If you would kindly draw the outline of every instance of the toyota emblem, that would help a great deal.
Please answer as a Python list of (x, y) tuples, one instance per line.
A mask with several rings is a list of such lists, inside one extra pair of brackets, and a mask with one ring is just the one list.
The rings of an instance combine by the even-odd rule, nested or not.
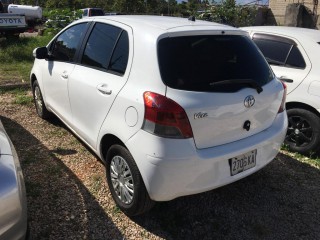
[(255, 100), (253, 96), (251, 95), (247, 96), (244, 100), (244, 106), (247, 108), (249, 108), (253, 106), (255, 102)]

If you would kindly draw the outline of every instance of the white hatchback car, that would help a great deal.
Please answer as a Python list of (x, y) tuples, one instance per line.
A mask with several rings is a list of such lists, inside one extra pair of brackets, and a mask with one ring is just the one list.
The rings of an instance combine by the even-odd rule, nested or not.
[(289, 122), (288, 130), (285, 142), (291, 150), (305, 154), (320, 151), (320, 70), (319, 66), (320, 62), (320, 31), (316, 30), (292, 27), (265, 26), (259, 27), (247, 27), (242, 29), (249, 32), (253, 40), (260, 49), (268, 61), (277, 77), (281, 80), (287, 82), (287, 99), (286, 106)]
[(287, 128), (287, 117), (284, 106), (285, 100), (285, 85), (276, 79), (269, 66), (247, 33), (238, 29), (214, 23), (169, 17), (143, 16), (110, 16), (83, 19), (73, 23), (56, 35), (48, 45), (34, 50), (35, 61), (31, 74), (31, 83), (38, 115), (43, 118), (49, 117), (51, 112), (57, 116), (99, 156), (106, 164), (108, 184), (113, 197), (118, 206), (128, 215), (136, 215), (147, 211), (155, 201), (167, 201), (178, 197), (207, 191), (240, 179), (257, 171), (274, 159), (284, 139)]

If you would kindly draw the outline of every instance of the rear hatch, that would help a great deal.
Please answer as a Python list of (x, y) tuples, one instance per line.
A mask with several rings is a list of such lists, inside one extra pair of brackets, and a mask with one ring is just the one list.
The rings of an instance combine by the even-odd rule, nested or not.
[(195, 143), (198, 149), (207, 148), (239, 140), (258, 133), (270, 127), (276, 116), (282, 101), (283, 91), (282, 83), (274, 79), (274, 75), (265, 60), (251, 40), (245, 35), (239, 35), (239, 30), (233, 35), (231, 30), (228, 34), (224, 32), (213, 35), (207, 35), (168, 37), (160, 39), (158, 45), (158, 59), (162, 79), (167, 87), (166, 96), (181, 105), (187, 114), (193, 133)]

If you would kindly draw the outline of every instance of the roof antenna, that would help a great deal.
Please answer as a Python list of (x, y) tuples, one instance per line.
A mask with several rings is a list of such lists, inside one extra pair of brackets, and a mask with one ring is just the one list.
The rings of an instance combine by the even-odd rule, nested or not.
[(196, 22), (195, 21), (195, 16), (191, 16), (187, 19), (190, 21)]

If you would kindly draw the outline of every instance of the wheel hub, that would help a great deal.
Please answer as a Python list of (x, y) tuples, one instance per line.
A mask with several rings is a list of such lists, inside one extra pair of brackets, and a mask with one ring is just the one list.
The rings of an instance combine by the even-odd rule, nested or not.
[(289, 119), (288, 132), (287, 130), (286, 142), (294, 146), (299, 147), (307, 146), (312, 140), (313, 136), (313, 130), (308, 120), (301, 116), (296, 115), (298, 116), (289, 116), (288, 121)]
[(125, 159), (120, 156), (114, 156), (111, 161), (110, 166), (110, 173), (112, 185), (113, 189), (117, 196), (120, 201), (125, 204), (129, 204), (133, 201), (134, 193), (134, 186), (133, 177), (130, 169), (129, 166), (125, 160)]

